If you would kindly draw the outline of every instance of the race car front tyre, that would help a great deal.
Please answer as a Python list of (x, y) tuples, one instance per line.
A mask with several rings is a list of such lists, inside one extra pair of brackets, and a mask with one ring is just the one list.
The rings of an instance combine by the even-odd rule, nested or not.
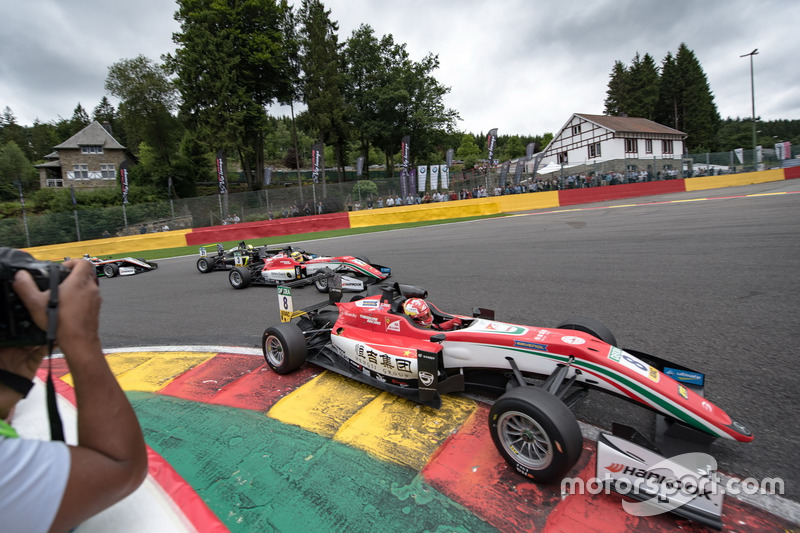
[(489, 428), (494, 444), (504, 459), (519, 473), (537, 482), (548, 483), (560, 480), (574, 465), (580, 456), (582, 448), (582, 437), (578, 422), (571, 410), (559, 399), (542, 389), (529, 386), (523, 386), (511, 390), (499, 398), (492, 406), (489, 416)]
[(243, 289), (248, 287), (252, 280), (251, 273), (249, 269), (245, 267), (234, 267), (229, 274), (229, 282), (234, 289)]
[(307, 347), (305, 338), (299, 327), (292, 323), (282, 323), (266, 329), (262, 337), (262, 350), (266, 361), (272, 370), (279, 374), (287, 374), (299, 368), (306, 361)]
[(599, 321), (590, 318), (580, 317), (574, 317), (562, 322), (556, 327), (559, 329), (568, 329), (587, 333), (604, 342), (611, 345), (616, 346), (616, 338), (609, 328)]
[(108, 278), (112, 278), (118, 275), (119, 270), (119, 266), (114, 263), (109, 263), (103, 266), (103, 272), (104, 276)]
[(200, 257), (196, 263), (197, 269), (200, 273), (205, 273), (212, 272), (215, 268), (215, 259), (208, 257)]

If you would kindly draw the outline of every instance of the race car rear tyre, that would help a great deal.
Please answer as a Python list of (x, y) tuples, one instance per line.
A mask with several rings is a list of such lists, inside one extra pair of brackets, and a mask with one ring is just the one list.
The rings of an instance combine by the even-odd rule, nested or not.
[(608, 344), (616, 346), (616, 339), (613, 333), (605, 325), (598, 321), (590, 318), (580, 317), (574, 317), (562, 322), (556, 327), (559, 329), (570, 329), (587, 333), (599, 339)]
[(262, 337), (262, 350), (266, 361), (272, 370), (279, 374), (287, 374), (299, 368), (306, 361), (307, 351), (306, 341), (300, 328), (292, 323), (282, 323), (266, 329)]
[(559, 399), (542, 389), (529, 386), (514, 388), (502, 396), (493, 404), (489, 416), (489, 429), (496, 448), (509, 465), (519, 473), (537, 482), (546, 483), (560, 480), (574, 465), (580, 456), (582, 448), (582, 438), (578, 422), (571, 410)]
[(104, 276), (108, 278), (112, 278), (118, 275), (119, 270), (119, 266), (114, 263), (110, 263), (103, 266), (103, 272)]
[(245, 267), (234, 267), (229, 274), (229, 282), (234, 289), (244, 289), (248, 287), (252, 280), (251, 274), (249, 269)]
[(206, 273), (211, 272), (215, 269), (215, 265), (216, 261), (212, 258), (206, 257), (200, 257), (196, 263), (197, 269), (200, 273)]

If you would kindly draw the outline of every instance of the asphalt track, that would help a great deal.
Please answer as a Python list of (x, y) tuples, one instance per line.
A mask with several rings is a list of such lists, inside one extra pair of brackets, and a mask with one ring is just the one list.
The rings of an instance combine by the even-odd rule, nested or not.
[[(517, 216), (308, 242), (301, 245), (315, 253), (360, 255), (393, 268), (393, 279), (426, 287), (432, 301), (445, 310), (468, 314), (473, 306), (494, 308), (500, 321), (549, 326), (576, 314), (602, 320), (616, 335), (620, 345), (652, 353), (704, 371), (708, 376), (707, 395), (753, 431), (756, 440), (749, 444), (717, 441), (711, 449), (722, 471), (740, 477), (785, 479), (785, 498), (800, 502), (800, 425), (796, 416), (800, 402), (796, 387), (798, 375), (793, 359), (800, 344), (800, 278), (800, 182), (793, 180), (744, 187), (668, 195), (523, 213)], [(156, 273), (101, 281), (104, 301), (101, 319), (101, 334), (105, 347), (204, 345), (256, 348), (264, 327), (278, 321), (276, 289), (260, 286), (237, 292), (228, 285), (226, 272), (199, 275), (194, 266), (196, 256), (162, 260)], [(651, 415), (595, 392), (576, 411), (580, 420), (605, 429), (618, 420), (651, 432)], [(295, 291), (296, 306), (319, 301), (320, 295), (311, 287)]]

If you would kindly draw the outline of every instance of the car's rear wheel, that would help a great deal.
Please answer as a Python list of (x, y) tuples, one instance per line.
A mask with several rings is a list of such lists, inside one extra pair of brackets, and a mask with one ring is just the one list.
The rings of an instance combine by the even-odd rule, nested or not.
[(110, 263), (103, 266), (103, 272), (104, 276), (108, 278), (112, 278), (118, 275), (119, 270), (119, 266), (114, 263)]
[(521, 474), (537, 482), (549, 483), (560, 479), (576, 462), (580, 456), (582, 448), (582, 438), (578, 422), (571, 410), (559, 399), (542, 389), (529, 386), (514, 388), (502, 396), (494, 403), (490, 411), (489, 420), (490, 433), (497, 449), (508, 464)]
[(262, 350), (266, 361), (272, 370), (279, 374), (287, 374), (297, 369), (306, 361), (307, 347), (305, 338), (301, 330), (297, 325), (290, 323), (282, 323), (266, 329), (262, 337)]
[(594, 319), (582, 317), (574, 317), (562, 322), (556, 327), (559, 329), (568, 329), (587, 333), (608, 344), (616, 346), (617, 342), (613, 333), (602, 323)]
[(252, 280), (251, 274), (250, 270), (244, 267), (234, 267), (229, 274), (229, 282), (234, 289), (243, 289), (249, 286)]
[(207, 273), (213, 271), (215, 268), (215, 263), (216, 263), (214, 259), (209, 257), (200, 257), (196, 263), (197, 269), (200, 273)]

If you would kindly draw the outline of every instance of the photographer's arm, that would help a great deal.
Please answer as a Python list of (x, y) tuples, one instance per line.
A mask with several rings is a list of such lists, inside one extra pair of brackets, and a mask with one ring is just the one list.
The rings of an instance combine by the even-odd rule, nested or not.
[[(92, 265), (82, 259), (65, 263), (73, 270), (59, 286), (59, 298), (57, 342), (66, 359), (72, 375), (77, 401), (78, 423), (78, 445), (70, 448), (71, 468), (64, 496), (53, 524), (53, 530), (64, 530), (74, 526), (115, 503), (135, 490), (142, 483), (147, 471), (146, 447), (135, 413), (105, 360), (99, 338), (99, 313), (101, 300)], [(21, 270), (15, 279), (14, 288), (39, 326), (46, 330), (46, 312), (48, 293), (39, 291), (29, 274)]]

